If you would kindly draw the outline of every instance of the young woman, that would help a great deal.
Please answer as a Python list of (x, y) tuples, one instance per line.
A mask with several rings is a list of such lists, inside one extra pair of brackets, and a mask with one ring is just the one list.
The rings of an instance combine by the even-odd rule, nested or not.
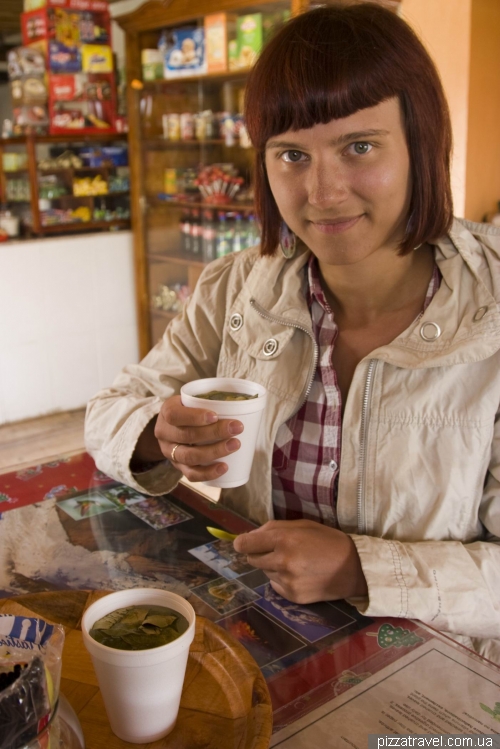
[(212, 461), (239, 449), (240, 422), (217, 419), (211, 411), (182, 408), (178, 392), (183, 382), (216, 375), (246, 378), (262, 383), (270, 393), (250, 482), (245, 486), (223, 492), (223, 501), (262, 526), (236, 540), (235, 546), (254, 565), (264, 570), (278, 594), (300, 603), (345, 598), (368, 616), (414, 617), (454, 635), (500, 663), (500, 428), (497, 417), (500, 400), (500, 230), (453, 220), (449, 174), (451, 131), (447, 106), (436, 70), (421, 43), (402, 19), (374, 4), (318, 8), (290, 21), (269, 43), (251, 74), (246, 91), (246, 124), (256, 151), (255, 191), (262, 232), (261, 247), (216, 261), (206, 268), (184, 312), (169, 325), (162, 340), (139, 365), (126, 367), (111, 388), (90, 401), (86, 441), (101, 470), (142, 491), (161, 494), (172, 489), (182, 473), (192, 480), (210, 480), (226, 470)]

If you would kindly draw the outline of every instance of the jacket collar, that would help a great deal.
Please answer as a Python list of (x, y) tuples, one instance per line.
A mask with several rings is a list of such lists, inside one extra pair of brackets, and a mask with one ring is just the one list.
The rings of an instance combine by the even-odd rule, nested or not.
[[(500, 291), (498, 284), (500, 280), (500, 232), (483, 231), (489, 227), (455, 219), (450, 234), (435, 242), (435, 259), (443, 278), (440, 287), (424, 314), (388, 346), (381, 347), (371, 354), (369, 358), (378, 358), (399, 366), (411, 368), (425, 368), (480, 361), (487, 358), (500, 349), (500, 314), (496, 300)], [(425, 340), (436, 333), (440, 334), (433, 340)]]
[[(450, 233), (435, 242), (435, 258), (442, 276), (441, 285), (424, 314), (391, 343), (372, 352), (368, 358), (376, 358), (404, 368), (425, 368), (477, 361), (487, 358), (500, 349), (500, 314), (496, 300), (500, 298), (500, 229), (455, 219)], [(262, 341), (271, 334), (277, 341), (281, 350), (291, 338), (295, 329), (279, 323), (277, 317), (312, 333), (311, 319), (305, 296), (306, 279), (303, 269), (310, 251), (300, 242), (296, 254), (291, 260), (285, 260), (281, 255), (257, 258), (240, 293), (229, 311), (230, 316), (236, 312), (246, 317), (247, 324), (232, 336), (253, 355), (262, 358)], [(262, 318), (251, 303), (252, 299), (273, 318), (275, 322)], [(438, 332), (436, 340), (427, 340)]]

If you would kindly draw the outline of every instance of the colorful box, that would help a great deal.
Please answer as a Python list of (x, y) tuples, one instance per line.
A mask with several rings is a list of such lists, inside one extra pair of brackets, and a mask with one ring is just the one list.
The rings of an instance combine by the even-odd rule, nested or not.
[(108, 9), (80, 10), (74, 7), (48, 7), (21, 14), (21, 25), (23, 44), (27, 45), (40, 40), (48, 39), (59, 42), (69, 47), (76, 46), (86, 43), (95, 44), (110, 44), (110, 18)]
[(204, 26), (205, 34), (205, 42), (207, 73), (228, 71), (228, 45), (230, 41), (236, 37), (236, 26), (237, 18), (235, 14), (220, 13), (205, 16)]
[(171, 79), (196, 75), (206, 74), (206, 64), (204, 38), (204, 29), (196, 27), (185, 27), (174, 30), (167, 35), (164, 68), (164, 78)]
[(104, 45), (91, 45), (85, 44), (81, 46), (82, 67), (82, 71), (90, 73), (108, 73), (113, 71), (113, 57), (111, 47)]
[(113, 73), (103, 74), (91, 74), (81, 73), (74, 75), (51, 75), (49, 81), (49, 98), (50, 132), (54, 134), (77, 131), (86, 133), (105, 132), (113, 131), (115, 127), (115, 113), (116, 109), (114, 77)]
[(157, 49), (143, 49), (141, 52), (141, 59), (143, 78), (144, 81), (151, 81), (159, 79), (163, 79), (163, 56), (161, 51)]
[(250, 68), (256, 60), (262, 48), (263, 42), (263, 18), (262, 13), (256, 13), (238, 17), (237, 22), (237, 69), (244, 69)]
[(8, 71), (9, 79), (12, 80), (29, 76), (44, 77), (46, 69), (45, 57), (42, 52), (31, 47), (17, 47), (9, 51), (7, 56), (8, 66)]
[(68, 47), (60, 42), (50, 41), (48, 45), (48, 63), (49, 71), (55, 73), (63, 73), (80, 72), (82, 67), (80, 47)]

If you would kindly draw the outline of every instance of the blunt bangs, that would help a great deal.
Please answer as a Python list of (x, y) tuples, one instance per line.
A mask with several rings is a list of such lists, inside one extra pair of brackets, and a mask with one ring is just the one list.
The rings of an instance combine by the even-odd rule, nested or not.
[(265, 145), (270, 138), (290, 130), (306, 129), (345, 117), (394, 97), (399, 97), (410, 156), (413, 190), (409, 213), (407, 234), (401, 248), (403, 253), (448, 231), (452, 221), (452, 202), (449, 176), (451, 145), (451, 126), (448, 108), (440, 80), (432, 60), (410, 26), (395, 14), (373, 3), (321, 7), (297, 16), (284, 25), (267, 44), (249, 76), (245, 99), (245, 121), (256, 152), (254, 181), (256, 209), (262, 229), (261, 254), (273, 255), (278, 245), (281, 217), (269, 187), (265, 170)]

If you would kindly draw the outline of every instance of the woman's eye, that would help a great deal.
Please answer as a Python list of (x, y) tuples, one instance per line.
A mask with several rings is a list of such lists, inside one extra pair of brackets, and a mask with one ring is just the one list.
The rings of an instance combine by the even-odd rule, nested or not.
[(369, 143), (363, 142), (358, 142), (353, 144), (352, 145), (352, 149), (353, 147), (355, 153), (361, 155), (368, 153), (372, 148), (372, 147)]
[(301, 151), (295, 150), (288, 150), (282, 154), (282, 157), (285, 162), (291, 163), (295, 163), (300, 161), (304, 155)]

